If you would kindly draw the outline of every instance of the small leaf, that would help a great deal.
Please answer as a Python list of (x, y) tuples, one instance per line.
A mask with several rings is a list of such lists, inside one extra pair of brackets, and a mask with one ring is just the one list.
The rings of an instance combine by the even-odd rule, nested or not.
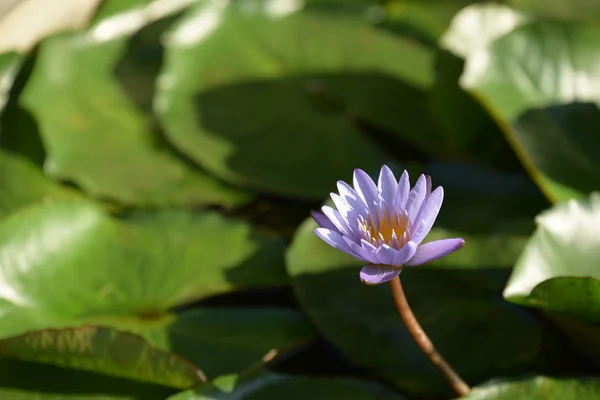
[(577, 201), (573, 200), (557, 205), (541, 214), (537, 219), (538, 228), (520, 258), (504, 291), (505, 298), (515, 303), (567, 314), (593, 321), (600, 321), (600, 195), (593, 194), (586, 200)]

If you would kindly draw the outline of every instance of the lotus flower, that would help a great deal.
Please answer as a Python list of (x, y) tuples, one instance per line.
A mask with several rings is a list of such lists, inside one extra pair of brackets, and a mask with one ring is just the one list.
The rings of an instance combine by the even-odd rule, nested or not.
[(440, 210), (443, 199), (443, 190), (441, 186), (432, 191), (432, 185), (430, 176), (421, 175), (411, 190), (408, 173), (404, 171), (398, 182), (393, 173), (387, 166), (383, 166), (377, 184), (361, 169), (354, 170), (353, 182), (354, 188), (342, 181), (338, 181), (337, 187), (340, 194), (330, 193), (337, 210), (328, 206), (322, 207), (322, 212), (313, 212), (313, 216), (320, 227), (315, 230), (316, 235), (333, 247), (367, 263), (360, 272), (361, 282), (368, 284), (379, 284), (393, 279), (399, 275), (403, 266), (414, 266), (426, 263), (454, 252), (464, 245), (464, 240), (460, 238), (449, 238), (421, 244), (430, 231)]

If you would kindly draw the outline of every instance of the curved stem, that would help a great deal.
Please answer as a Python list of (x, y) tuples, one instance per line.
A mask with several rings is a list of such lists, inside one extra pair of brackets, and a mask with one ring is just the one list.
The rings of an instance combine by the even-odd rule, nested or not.
[(470, 388), (444, 359), (437, 350), (418, 322), (411, 309), (407, 301), (399, 276), (390, 281), (390, 286), (397, 309), (410, 333), (419, 347), (428, 357), (432, 363), (444, 376), (448, 382), (459, 396), (463, 396), (469, 393)]

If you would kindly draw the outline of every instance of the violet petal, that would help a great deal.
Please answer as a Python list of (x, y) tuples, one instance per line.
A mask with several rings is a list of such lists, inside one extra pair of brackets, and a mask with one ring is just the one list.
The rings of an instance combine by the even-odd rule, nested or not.
[(398, 184), (394, 175), (390, 168), (384, 165), (381, 169), (378, 181), (379, 197), (379, 207), (380, 207), (386, 210), (388, 215), (393, 215), (394, 211), (394, 198), (397, 190)]
[(353, 179), (354, 188), (357, 193), (365, 203), (370, 211), (372, 212), (376, 211), (377, 202), (378, 198), (378, 191), (377, 187), (369, 175), (360, 169), (356, 169), (354, 172)]
[(375, 255), (378, 260), (380, 264), (387, 265), (393, 265), (394, 260), (398, 253), (398, 251), (385, 244), (384, 244), (379, 247), (375, 250)]
[(339, 231), (336, 227), (331, 221), (324, 213), (317, 211), (312, 211), (311, 214), (313, 218), (321, 228), (324, 228), (336, 231), (340, 232)]
[(356, 258), (360, 258), (350, 247), (345, 241), (343, 236), (337, 232), (329, 229), (323, 228), (318, 228), (313, 232), (320, 238), (328, 244), (336, 249), (346, 253)]
[(357, 255), (356, 258), (369, 263), (378, 263), (378, 261), (374, 254), (374, 250), (363, 246), (353, 241), (347, 237), (344, 237), (344, 241), (353, 252)]
[(410, 190), (410, 185), (409, 176), (407, 172), (408, 171), (404, 171), (398, 183), (398, 184), (394, 199), (394, 206), (397, 212), (405, 209), (407, 203)]
[(339, 195), (335, 193), (331, 193), (331, 197), (338, 211), (346, 224), (352, 231), (356, 233), (359, 227), (359, 213), (357, 212), (344, 201)]
[(342, 235), (349, 236), (354, 236), (354, 233), (350, 229), (343, 218), (338, 211), (328, 206), (323, 206), (322, 209), (323, 214), (335, 225), (337, 231), (339, 231)]
[(416, 222), (413, 226), (413, 232), (410, 239), (419, 244), (425, 238), (431, 229), (436, 219), (442, 204), (444, 195), (443, 188), (440, 186), (433, 191), (430, 196), (426, 199), (418, 213)]
[(392, 265), (396, 266), (400, 266), (405, 264), (409, 260), (413, 258), (418, 248), (417, 243), (410, 241), (405, 245), (398, 251), (396, 256), (393, 261)]
[(430, 175), (425, 175), (426, 181), (426, 198), (431, 194), (432, 190), (432, 179)]
[(401, 273), (401, 269), (399, 268), (384, 267), (370, 264), (363, 267), (360, 272), (360, 278), (361, 282), (371, 285), (379, 284), (385, 282), (389, 281), (395, 278)]
[(463, 238), (452, 238), (448, 239), (443, 239), (426, 243), (419, 246), (414, 256), (408, 261), (403, 265), (412, 266), (420, 265), (445, 256), (461, 248), (465, 242)]
[(368, 215), (368, 209), (366, 204), (353, 188), (352, 188), (346, 183), (342, 181), (338, 181), (337, 186), (339, 193), (340, 197), (347, 203), (349, 207), (359, 214), (366, 218)]
[(421, 175), (418, 179), (414, 187), (410, 192), (408, 198), (406, 209), (408, 215), (411, 222), (414, 224), (418, 213), (425, 199), (426, 195), (427, 185), (425, 176)]

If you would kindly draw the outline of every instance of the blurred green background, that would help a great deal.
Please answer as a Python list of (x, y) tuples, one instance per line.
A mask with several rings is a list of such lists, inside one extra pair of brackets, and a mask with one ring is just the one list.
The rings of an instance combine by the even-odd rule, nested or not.
[(368, 287), (358, 281), (359, 262), (327, 246), (315, 236), (310, 212), (325, 203), (337, 180), (350, 181), (354, 167), (375, 176), (384, 163), (396, 172), (427, 173), (445, 189), (445, 203), (429, 240), (450, 236), (466, 238), (466, 247), (451, 256), (402, 272), (405, 290), (416, 315), (442, 354), (474, 389), (465, 399), (600, 399), (600, 197), (592, 192), (600, 187), (600, 2), (589, 0), (510, 0), (502, 3), (451, 0), (63, 0), (3, 0), (0, 11), (0, 399), (32, 400), (73, 399), (199, 400), (204, 399), (300, 400), (453, 399), (451, 390), (414, 343), (396, 313), (387, 285)]

